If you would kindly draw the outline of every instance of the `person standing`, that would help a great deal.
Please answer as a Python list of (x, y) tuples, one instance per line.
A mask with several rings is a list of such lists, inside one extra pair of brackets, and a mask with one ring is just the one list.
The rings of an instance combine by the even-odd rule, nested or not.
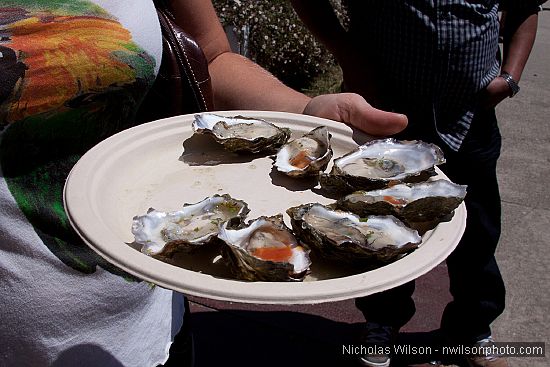
[[(500, 154), (501, 140), (494, 107), (505, 99), (516, 95), (519, 91), (519, 82), (534, 42), (541, 0), (476, 1), (470, 0), (346, 0), (349, 22), (347, 30), (341, 25), (329, 1), (292, 0), (293, 5), (302, 20), (315, 36), (331, 51), (342, 68), (344, 90), (358, 93), (376, 107), (405, 114), (410, 119), (407, 128), (396, 137), (406, 139), (418, 139), (437, 144), (443, 149), (447, 162), (442, 168), (451, 181), (469, 186), (465, 201), (468, 213), (466, 230), (457, 248), (447, 259), (452, 300), (444, 310), (440, 330), (446, 340), (467, 345), (486, 345), (493, 342), (490, 325), (503, 312), (505, 305), (505, 287), (494, 255), (501, 229), (500, 199), (495, 167)], [(414, 281), (390, 290), (355, 300), (366, 319), (362, 342), (366, 345), (392, 345), (399, 329), (409, 321), (416, 311), (413, 299)], [(495, 355), (467, 356), (471, 366), (503, 367), (508, 365), (505, 359)], [(364, 366), (390, 366), (391, 355), (384, 354), (374, 355), (366, 354), (359, 359)], [(499, 49), (499, 33), (504, 41), (502, 58)], [(502, 23), (498, 18), (502, 11)]]
[[(63, 206), (63, 185), (72, 167), (85, 152), (104, 139), (124, 129), (135, 125), (138, 108), (157, 76), (162, 54), (161, 32), (155, 8), (151, 0), (3, 0), (0, 5), (0, 309), (2, 313), (0, 331), (0, 366), (156, 366), (167, 362), (169, 349), (184, 320), (184, 299), (182, 295), (137, 279), (112, 265), (91, 250), (73, 230)], [(373, 133), (385, 134), (399, 131), (408, 123), (405, 116), (373, 109), (360, 95), (346, 93), (320, 96), (313, 99), (289, 88), (251, 61), (230, 52), (229, 44), (210, 1), (201, 0), (170, 0), (181, 26), (197, 40), (207, 59), (211, 78), (215, 109), (259, 109), (306, 113), (349, 123)]]

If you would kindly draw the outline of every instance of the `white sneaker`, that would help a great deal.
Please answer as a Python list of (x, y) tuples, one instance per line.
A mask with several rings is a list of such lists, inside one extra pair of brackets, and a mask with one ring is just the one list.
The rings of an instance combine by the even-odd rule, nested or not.
[(493, 352), (495, 348), (493, 348), (495, 341), (490, 335), (489, 337), (478, 341), (472, 347), (479, 348), (486, 353), (475, 355), (471, 355), (465, 357), (470, 367), (509, 367), (507, 359), (500, 355)]

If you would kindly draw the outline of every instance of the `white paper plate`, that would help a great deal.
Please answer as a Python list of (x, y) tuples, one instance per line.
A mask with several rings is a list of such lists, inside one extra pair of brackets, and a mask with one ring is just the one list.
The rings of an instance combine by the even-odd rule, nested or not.
[[(391, 288), (421, 276), (443, 261), (456, 246), (465, 228), (466, 211), (463, 203), (456, 211), (452, 220), (425, 234), (422, 245), (414, 252), (395, 262), (371, 271), (351, 275), (341, 268), (329, 266), (320, 262), (312, 267), (312, 274), (303, 283), (269, 282), (246, 282), (226, 278), (219, 262), (211, 262), (214, 255), (203, 258), (188, 257), (181, 260), (184, 268), (174, 266), (146, 256), (128, 245), (134, 240), (131, 231), (132, 217), (143, 214), (151, 207), (165, 211), (177, 210), (185, 203), (194, 203), (214, 194), (228, 193), (233, 197), (247, 202), (251, 210), (248, 218), (283, 213), (290, 207), (310, 202), (331, 203), (332, 199), (323, 197), (311, 189), (316, 183), (312, 180), (299, 180), (288, 178), (272, 171), (272, 160), (265, 156), (241, 156), (224, 151), (208, 136), (194, 135), (190, 126), (194, 115), (184, 115), (144, 124), (122, 132), (100, 143), (84, 155), (74, 167), (67, 180), (64, 193), (65, 209), (74, 228), (88, 245), (108, 261), (136, 276), (167, 288), (187, 294), (221, 300), (252, 303), (283, 304), (299, 304), (335, 301), (367, 295)], [(292, 128), (293, 136), (300, 136), (319, 125), (327, 126), (332, 135), (332, 143), (335, 157), (341, 156), (367, 140), (366, 136), (340, 123), (308, 116), (275, 112), (245, 111), (218, 112), (232, 116), (238, 114), (266, 119), (284, 127)]]

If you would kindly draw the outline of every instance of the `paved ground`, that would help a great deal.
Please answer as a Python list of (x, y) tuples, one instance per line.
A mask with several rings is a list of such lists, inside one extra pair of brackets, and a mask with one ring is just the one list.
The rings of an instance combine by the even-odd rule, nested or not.
[[(503, 103), (498, 109), (503, 139), (502, 155), (498, 169), (503, 205), (503, 233), (497, 255), (508, 290), (506, 312), (494, 323), (494, 336), (501, 341), (536, 341), (549, 343), (550, 339), (548, 312), (550, 308), (550, 197), (546, 194), (550, 179), (550, 15), (550, 11), (545, 11), (540, 16), (539, 31), (534, 51), (521, 81), (522, 90), (518, 96)], [(196, 367), (211, 366), (339, 366), (354, 365), (353, 360), (343, 355), (343, 345), (354, 344), (357, 331), (363, 318), (351, 301), (305, 306), (264, 306), (229, 303), (196, 298), (191, 298), (192, 322), (196, 344)], [(442, 264), (418, 280), (416, 293), (417, 313), (403, 331), (411, 333), (425, 332), (437, 328), (442, 309), (450, 298), (447, 289), (446, 266)], [(549, 359), (515, 358), (510, 360), (514, 367), (541, 367), (550, 365)], [(412, 340), (420, 341), (421, 334), (413, 334)]]
[[(537, 41), (521, 82), (521, 94), (503, 104), (498, 110), (503, 138), (503, 147), (498, 171), (503, 209), (503, 234), (497, 256), (508, 290), (506, 311), (494, 324), (495, 335), (502, 341), (543, 341), (549, 345), (550, 337), (548, 312), (550, 308), (550, 235), (550, 199), (548, 192), (550, 173), (550, 11), (546, 3), (546, 10), (540, 14)], [(519, 367), (550, 366), (550, 358), (542, 360), (516, 358), (511, 360), (513, 365)]]

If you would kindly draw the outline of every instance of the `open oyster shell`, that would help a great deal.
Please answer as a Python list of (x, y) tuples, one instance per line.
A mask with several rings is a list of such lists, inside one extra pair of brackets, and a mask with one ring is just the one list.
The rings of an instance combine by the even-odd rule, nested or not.
[(331, 260), (351, 264), (363, 265), (374, 262), (388, 263), (416, 248), (421, 242), (421, 238), (418, 232), (407, 227), (394, 216), (370, 216), (366, 218), (361, 218), (355, 214), (338, 210), (315, 203), (289, 208), (287, 212), (291, 218), (292, 229), (300, 240), (324, 257)]
[(250, 221), (247, 227), (240, 229), (232, 229), (223, 226), (218, 237), (228, 245), (225, 254), (239, 278), (255, 281), (301, 281), (309, 271), (311, 263), (308, 255), (309, 251), (302, 247), (289, 229), (285, 225), (281, 214), (271, 217), (263, 217)]
[(289, 176), (296, 177), (315, 175), (326, 168), (333, 154), (330, 145), (330, 134), (325, 126), (320, 126), (299, 138), (288, 142), (279, 149), (274, 164), (277, 170)]
[(457, 184), (441, 179), (422, 183), (400, 184), (384, 189), (369, 191), (358, 191), (350, 194), (338, 200), (337, 205), (341, 209), (350, 211), (362, 217), (369, 215), (395, 215), (409, 226), (422, 232), (433, 228), (442, 221), (449, 220), (455, 210), (464, 199), (466, 192), (466, 186)]
[(351, 152), (335, 160), (330, 174), (321, 174), (320, 179), (321, 186), (328, 191), (345, 194), (360, 190), (371, 190), (383, 188), (395, 183), (406, 182), (421, 182), (436, 174), (434, 166), (445, 162), (441, 149), (433, 144), (417, 141), (401, 141), (390, 138), (388, 139), (374, 140), (360, 146)]
[(189, 252), (199, 247), (216, 241), (222, 222), (231, 227), (240, 225), (249, 211), (247, 204), (243, 201), (234, 199), (226, 194), (209, 197), (195, 204), (185, 204), (181, 210), (170, 212), (162, 212), (151, 208), (145, 215), (133, 217), (132, 232), (135, 237), (135, 242), (142, 245), (141, 252), (164, 260), (170, 259), (176, 252)]
[(264, 120), (244, 117), (243, 116), (229, 117), (221, 116), (209, 113), (196, 114), (192, 126), (195, 133), (209, 134), (226, 149), (233, 152), (244, 152), (255, 153), (274, 150), (286, 143), (290, 136), (290, 130), (286, 128), (280, 128), (273, 124)]

